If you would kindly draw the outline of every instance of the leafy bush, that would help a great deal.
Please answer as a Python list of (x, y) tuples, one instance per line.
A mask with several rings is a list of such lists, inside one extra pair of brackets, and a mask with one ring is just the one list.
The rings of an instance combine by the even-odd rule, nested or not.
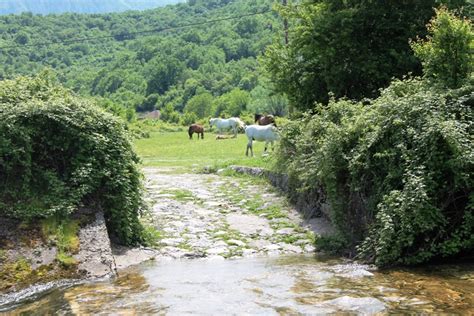
[(473, 182), (474, 148), (472, 141), (473, 125), (474, 88), (471, 82), (458, 90), (438, 91), (427, 86), (420, 79), (393, 82), (372, 104), (365, 105), (344, 100), (330, 102), (329, 106), (313, 116), (308, 115), (300, 121), (291, 122), (285, 128), (281, 140), (279, 165), (288, 172), (298, 190), (309, 190), (322, 185), (332, 205), (331, 216), (341, 235), (354, 246), (360, 243), (359, 255), (382, 266), (398, 263), (411, 264), (423, 262), (435, 257), (451, 256), (474, 248), (474, 219), (472, 213), (474, 206)]
[(44, 218), (54, 216), (66, 217), (83, 205), (104, 209), (109, 231), (125, 244), (132, 244), (141, 241), (141, 225), (138, 218), (142, 205), (141, 186), (141, 175), (137, 167), (138, 159), (128, 139), (125, 125), (119, 120), (87, 101), (74, 96), (59, 86), (46, 74), (33, 78), (20, 78), (0, 83), (0, 215), (23, 219)]
[[(474, 246), (474, 220), (472, 213), (474, 206), (473, 182), (474, 148), (472, 140), (474, 90), (472, 82), (459, 91), (438, 92), (423, 87), (421, 81), (394, 82), (377, 102), (378, 129), (369, 133), (363, 141), (369, 146), (356, 149), (357, 160), (353, 162), (358, 171), (353, 173), (354, 178), (359, 177), (380, 187), (374, 191), (376, 197), (373, 202), (376, 206), (375, 221), (360, 249), (362, 254), (367, 257), (374, 257), (378, 264), (387, 264), (395, 262), (411, 264), (425, 261), (435, 256), (451, 256), (467, 250), (472, 250)], [(379, 176), (366, 177), (370, 172)]]
[(188, 126), (195, 123), (198, 119), (197, 115), (195, 113), (191, 112), (187, 112), (183, 114), (181, 118), (181, 124), (185, 126)]
[(175, 123), (175, 124), (179, 123), (180, 117), (180, 116), (179, 112), (175, 111), (172, 105), (171, 104), (167, 104), (164, 108), (161, 109), (161, 115), (160, 119), (166, 122), (171, 123)]
[(473, 41), (474, 39), (470, 20), (457, 18), (454, 14), (443, 8), (436, 10), (436, 15), (430, 22), (428, 26), (429, 36), (425, 41), (420, 40), (410, 43), (416, 55), (422, 60), (423, 66), (423, 71), (426, 78), (430, 80), (451, 88), (459, 88), (465, 80), (471, 73), (473, 69), (474, 56), (470, 53), (474, 45)]
[(417, 55), (423, 58), (425, 79), (394, 80), (389, 87), (383, 90), (377, 99), (360, 102), (330, 99), (327, 106), (315, 108), (316, 115), (306, 114), (302, 119), (286, 125), (282, 136), (278, 166), (289, 173), (290, 190), (308, 195), (323, 188), (331, 204), (331, 217), (338, 230), (337, 240), (324, 241), (322, 246), (339, 248), (346, 243), (359, 250), (359, 256), (382, 266), (396, 264), (415, 264), (439, 257), (453, 256), (474, 249), (474, 204), (473, 181), (474, 151), (473, 136), (474, 83), (468, 46), (472, 44), (473, 37), (469, 22), (459, 19), (442, 8), (431, 22), (429, 29), (431, 36), (424, 42), (411, 43)]

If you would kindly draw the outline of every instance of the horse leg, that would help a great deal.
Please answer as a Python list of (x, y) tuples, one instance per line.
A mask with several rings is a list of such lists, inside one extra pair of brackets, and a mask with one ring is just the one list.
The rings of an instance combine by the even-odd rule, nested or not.
[(189, 138), (192, 139), (193, 132), (191, 131), (189, 131)]
[(250, 139), (247, 145), (246, 154), (246, 156), (248, 156), (248, 152), (250, 148), (251, 154), (252, 157), (253, 155), (253, 151), (252, 140)]
[(201, 139), (204, 139), (204, 132), (201, 132)]

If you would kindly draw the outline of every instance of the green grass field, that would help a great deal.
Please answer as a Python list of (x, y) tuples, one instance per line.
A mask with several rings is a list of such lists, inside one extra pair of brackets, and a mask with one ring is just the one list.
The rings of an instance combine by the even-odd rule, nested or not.
[(270, 149), (270, 155), (262, 156), (264, 148), (264, 143), (258, 142), (254, 142), (254, 157), (246, 157), (245, 154), (247, 139), (245, 135), (239, 134), (236, 139), (232, 139), (216, 140), (216, 134), (206, 133), (203, 140), (197, 139), (195, 134), (193, 140), (190, 140), (186, 132), (152, 132), (149, 138), (135, 140), (135, 149), (141, 158), (144, 166), (179, 167), (187, 169), (198, 169), (207, 166), (215, 168), (220, 168), (232, 165), (239, 165), (263, 167), (269, 167), (272, 162), (272, 153)]

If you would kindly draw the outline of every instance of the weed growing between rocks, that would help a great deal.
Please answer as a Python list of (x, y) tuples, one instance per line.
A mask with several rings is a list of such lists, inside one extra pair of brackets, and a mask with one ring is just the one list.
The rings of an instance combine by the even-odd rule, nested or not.
[(188, 201), (195, 200), (197, 199), (191, 191), (184, 189), (170, 189), (168, 190), (163, 190), (159, 192), (159, 195), (164, 196), (166, 196), (173, 199), (177, 201)]
[[(233, 186), (228, 186), (220, 188), (227, 194), (231, 202), (248, 210), (252, 214), (260, 216), (270, 220), (278, 218), (282, 219), (287, 217), (283, 210), (283, 205), (273, 205), (271, 201), (265, 201), (259, 193), (252, 194), (252, 197), (244, 193), (242, 188)], [(247, 187), (247, 190), (252, 191), (258, 192), (261, 190), (257, 187), (257, 183), (262, 183), (260, 182), (265, 180), (257, 179), (254, 183), (252, 188)], [(242, 177), (250, 177), (245, 175)]]
[(61, 219), (57, 217), (51, 217), (41, 221), (41, 230), (44, 238), (48, 244), (56, 246), (58, 250), (56, 257), (59, 263), (66, 267), (74, 266), (78, 262), (71, 256), (79, 251), (79, 239), (78, 235), (79, 227), (79, 221), (70, 219)]
[(249, 176), (228, 176), (208, 174), (164, 174), (155, 168), (145, 169), (148, 178), (147, 187), (150, 192), (149, 198), (151, 217), (150, 223), (163, 233), (158, 243), (153, 246), (161, 256), (175, 258), (215, 257), (228, 258), (273, 254), (283, 254), (306, 253), (314, 251), (312, 244), (314, 239), (309, 236), (308, 228), (298, 226), (303, 221), (299, 214), (274, 192), (266, 180), (253, 178)]
[(0, 252), (0, 293), (17, 291), (39, 282), (43, 283), (63, 279), (71, 279), (80, 277), (79, 273), (76, 268), (78, 262), (71, 256), (79, 250), (79, 240), (77, 235), (79, 227), (79, 220), (62, 220), (58, 218), (51, 218), (33, 222), (3, 221), (2, 224), (7, 226), (7, 230), (2, 233), (2, 240)]
[(156, 229), (151, 223), (146, 221), (142, 221), (143, 227), (143, 234), (144, 244), (151, 247), (156, 247), (159, 245), (159, 241), (165, 237), (164, 233)]

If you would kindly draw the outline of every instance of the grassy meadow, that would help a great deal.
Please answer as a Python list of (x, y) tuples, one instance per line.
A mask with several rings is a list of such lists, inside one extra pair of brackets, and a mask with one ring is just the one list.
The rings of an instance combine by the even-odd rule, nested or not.
[(245, 135), (239, 134), (237, 138), (233, 139), (216, 139), (216, 134), (212, 133), (205, 133), (204, 139), (197, 139), (196, 133), (191, 141), (186, 131), (181, 132), (152, 132), (149, 138), (139, 139), (134, 142), (135, 149), (141, 158), (144, 166), (171, 167), (179, 167), (183, 169), (194, 170), (201, 169), (205, 167), (220, 168), (231, 165), (240, 165), (262, 167), (269, 167), (272, 162), (272, 154), (271, 149), (269, 155), (263, 156), (264, 143), (258, 142), (254, 142), (253, 146), (254, 150), (254, 157), (246, 157), (245, 154), (247, 139)]

